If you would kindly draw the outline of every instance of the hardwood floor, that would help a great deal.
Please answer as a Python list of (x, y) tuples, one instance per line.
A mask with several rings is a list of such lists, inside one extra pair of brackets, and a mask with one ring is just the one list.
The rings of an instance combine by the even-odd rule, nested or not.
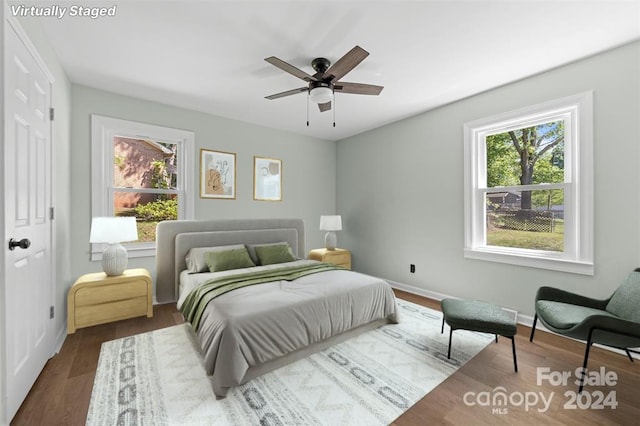
[[(498, 344), (491, 344), (395, 421), (393, 426), (406, 426), (432, 424), (445, 425), (547, 424), (552, 425), (626, 425), (637, 424), (640, 417), (638, 398), (640, 394), (640, 361), (632, 362), (624, 355), (615, 354), (605, 349), (594, 347), (589, 356), (589, 371), (599, 371), (600, 367), (617, 375), (618, 380), (616, 386), (585, 386), (581, 399), (571, 408), (570, 395), (577, 393), (575, 370), (582, 365), (586, 344), (536, 330), (533, 343), (529, 342), (530, 327), (519, 326), (516, 341), (518, 373), (513, 370), (511, 342), (508, 338), (500, 338)], [(548, 367), (550, 372), (570, 372), (571, 376), (565, 385), (552, 386), (546, 379), (538, 386), (538, 368)], [(503, 391), (512, 402), (502, 406), (478, 405), (465, 405), (465, 393), (467, 402), (485, 402), (481, 397), (499, 392), (498, 387), (504, 387)], [(613, 391), (618, 405), (613, 410), (606, 405), (604, 409), (586, 408), (596, 405), (597, 390), (606, 395)], [(439, 310), (439, 302), (398, 291), (397, 295), (401, 298)], [(528, 398), (533, 403), (535, 397), (539, 398), (538, 403), (526, 409), (520, 397)], [(542, 397), (551, 403), (545, 412)], [(593, 405), (586, 404), (590, 396)], [(507, 409), (500, 414), (499, 408)]]
[[(631, 363), (627, 357), (597, 347), (592, 350), (589, 362), (590, 371), (599, 371), (601, 366), (610, 374), (617, 374), (617, 384), (613, 386), (587, 386), (575, 409), (565, 406), (572, 401), (564, 392), (574, 393), (578, 388), (573, 384), (575, 370), (582, 362), (585, 344), (538, 331), (532, 344), (528, 341), (530, 328), (520, 326), (516, 338), (519, 373), (513, 371), (510, 339), (501, 338), (497, 344), (491, 344), (459, 370), (393, 422), (393, 426), (407, 426), (431, 424), (445, 425), (512, 424), (586, 425), (595, 424), (619, 425), (637, 424), (640, 417), (638, 398), (640, 394), (640, 362)], [(174, 304), (154, 305), (154, 318), (143, 317), (78, 330), (75, 334), (68, 336), (60, 352), (48, 362), (11, 424), (16, 425), (84, 425), (87, 413), (101, 344), (105, 341), (179, 324), (183, 321)], [(571, 372), (567, 385), (552, 386), (547, 379), (537, 385), (537, 371), (538, 367), (548, 367), (550, 373)], [(606, 395), (613, 391), (618, 406), (614, 409), (605, 404), (605, 409), (577, 408), (581, 405), (597, 404), (598, 390)], [(439, 310), (439, 302), (397, 290), (398, 297)], [(484, 405), (483, 397), (491, 396), (499, 391), (502, 386), (507, 397), (507, 405)], [(527, 398), (532, 403), (528, 409), (520, 401)], [(550, 402), (547, 411), (541, 397)]]
[(141, 317), (77, 330), (74, 334), (68, 335), (59, 353), (50, 359), (11, 423), (11, 425), (84, 425), (87, 413), (101, 345), (103, 342), (178, 324), (183, 322), (182, 316), (176, 309), (175, 304), (154, 305), (154, 314), (152, 318)]

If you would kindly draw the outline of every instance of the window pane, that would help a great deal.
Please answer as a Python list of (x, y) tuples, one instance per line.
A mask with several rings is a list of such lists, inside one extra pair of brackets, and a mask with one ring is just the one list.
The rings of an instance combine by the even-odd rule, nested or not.
[(486, 139), (487, 187), (525, 185), (545, 183), (564, 183), (564, 121), (560, 120), (487, 136)]
[(114, 212), (116, 216), (135, 216), (137, 220), (138, 236), (138, 242), (154, 242), (157, 223), (164, 220), (173, 220), (177, 219), (177, 212), (178, 200), (176, 194), (156, 194), (125, 192), (114, 192)]
[[(513, 191), (505, 192), (491, 192), (486, 194), (486, 245), (504, 247), (563, 252), (564, 248), (564, 189), (554, 190)], [(521, 206), (529, 202), (532, 208), (526, 209)]]
[(177, 180), (176, 159), (177, 145), (173, 144), (147, 140), (115, 137), (113, 141), (114, 157), (114, 187), (141, 188), (175, 189)]

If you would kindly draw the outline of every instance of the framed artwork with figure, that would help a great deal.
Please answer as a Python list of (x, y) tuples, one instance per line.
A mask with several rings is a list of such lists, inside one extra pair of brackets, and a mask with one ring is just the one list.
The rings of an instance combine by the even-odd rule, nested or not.
[(267, 201), (282, 201), (282, 161), (278, 159), (254, 156), (254, 200)]
[(202, 149), (200, 151), (200, 198), (223, 199), (236, 199), (236, 154), (232, 153)]

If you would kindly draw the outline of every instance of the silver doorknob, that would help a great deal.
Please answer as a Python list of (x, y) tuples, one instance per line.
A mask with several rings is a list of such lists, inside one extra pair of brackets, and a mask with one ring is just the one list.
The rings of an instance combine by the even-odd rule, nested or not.
[(14, 239), (15, 238), (11, 238), (9, 241), (9, 250), (13, 250), (17, 247), (18, 247), (22, 249), (28, 249), (31, 243), (29, 239), (25, 238), (19, 241)]

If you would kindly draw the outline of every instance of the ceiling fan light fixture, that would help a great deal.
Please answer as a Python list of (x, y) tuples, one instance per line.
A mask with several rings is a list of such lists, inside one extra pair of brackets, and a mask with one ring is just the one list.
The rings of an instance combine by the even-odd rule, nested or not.
[(333, 90), (330, 88), (325, 86), (316, 87), (311, 89), (309, 93), (310, 98), (312, 102), (319, 104), (323, 104), (331, 101), (333, 96)]

